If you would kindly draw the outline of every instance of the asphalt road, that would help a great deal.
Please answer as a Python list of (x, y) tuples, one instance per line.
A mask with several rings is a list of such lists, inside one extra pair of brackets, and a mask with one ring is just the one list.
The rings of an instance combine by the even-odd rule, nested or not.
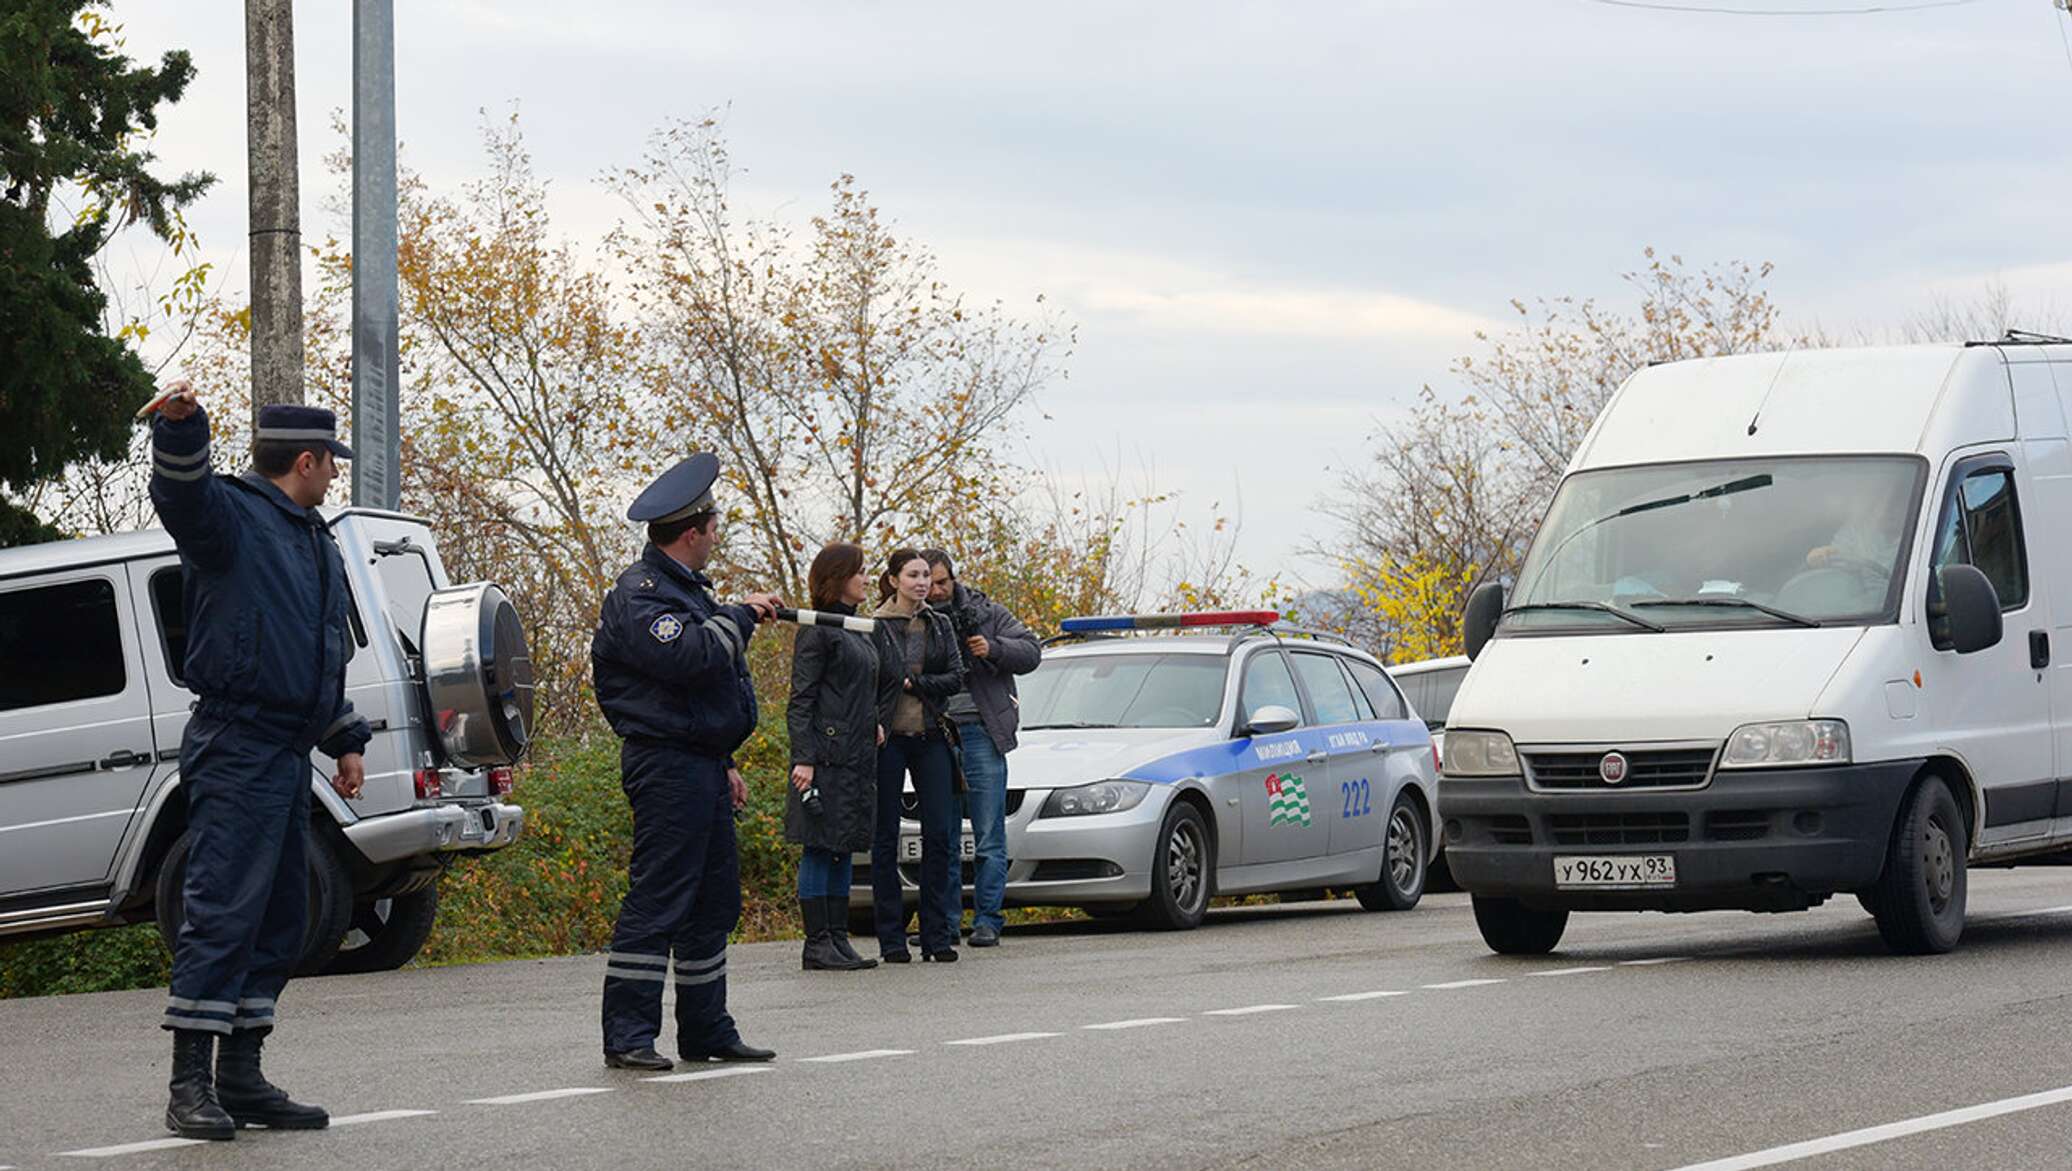
[(1089, 924), (1010, 931), (1005, 946), (950, 967), (916, 965), (854, 974), (800, 973), (795, 943), (737, 947), (730, 963), (733, 1008), (749, 1039), (781, 1051), (768, 1068), (701, 1066), (690, 1080), (660, 1081), (603, 1069), (597, 1046), (601, 956), (299, 981), (284, 998), (268, 1065), (276, 1081), (352, 1123), (314, 1134), (244, 1132), (235, 1143), (126, 1150), (159, 1141), (169, 1045), (155, 1027), (163, 997), (154, 991), (0, 1002), (0, 1168), (60, 1167), (97, 1159), (122, 1168), (418, 1167), (454, 1165), (665, 1167), (784, 1166), (1640, 1168), (1727, 1166), (2063, 1168), (2072, 1149), (2072, 869), (1974, 874), (1971, 927), (1958, 954), (1934, 959), (1891, 958), (1852, 899), (1801, 915), (1579, 916), (1553, 958), (1495, 958), (1478, 941), (1464, 895), (1434, 896), (1408, 915), (1366, 914), (1347, 901), (1215, 913), (1196, 933), (1150, 936)]

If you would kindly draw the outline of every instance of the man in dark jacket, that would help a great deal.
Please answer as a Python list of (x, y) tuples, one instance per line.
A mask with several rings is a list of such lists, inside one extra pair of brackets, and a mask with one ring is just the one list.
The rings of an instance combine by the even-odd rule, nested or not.
[(1007, 768), (1005, 757), (1016, 746), (1019, 715), (1015, 677), (1035, 670), (1041, 659), (1040, 642), (1003, 606), (957, 580), (952, 560), (946, 552), (936, 549), (922, 553), (932, 567), (931, 605), (949, 614), (963, 648), (966, 688), (946, 704), (946, 714), (958, 724), (963, 770), (968, 786), (964, 802), (975, 840), (974, 920), (970, 943), (973, 947), (997, 946), (1004, 923), (1002, 912), (1008, 867), (1005, 824)]
[[(253, 470), (237, 477), (211, 475), (209, 419), (184, 381), (160, 407), (153, 429), (152, 503), (181, 555), (189, 635), (182, 678), (200, 698), (184, 731), (179, 763), (189, 842), (183, 899), (185, 918), (176, 940), (164, 1027), (175, 1035), (167, 1127), (186, 1138), (231, 1139), (239, 1125), (312, 1130), (329, 1125), (325, 1110), (293, 1102), (261, 1073), (260, 1046), (275, 1024), (275, 1002), (301, 957), (307, 911), (305, 841), (310, 819), (312, 748), (337, 760), (334, 790), (350, 800), (359, 796), (369, 727), (344, 696), (344, 674), (352, 651), (344, 561), (318, 509), (349, 449), (337, 440), (332, 412), (298, 405), (267, 405), (258, 412)], [(211, 1051), (220, 1036), (220, 1050), (211, 1079)]]
[(753, 593), (736, 605), (719, 605), (703, 572), (713, 552), (719, 524), (712, 489), (720, 470), (716, 457), (699, 453), (665, 472), (632, 504), (628, 519), (646, 522), (649, 541), (640, 559), (622, 572), (604, 600), (592, 648), (595, 693), (612, 730), (622, 738), (622, 783), (633, 809), (634, 836), (628, 888), (613, 934), (604, 983), (602, 1015), (605, 1060), (613, 1068), (667, 1070), (674, 1064), (653, 1050), (661, 1025), (661, 991), (674, 969), (678, 1054), (684, 1061), (768, 1061), (774, 1053), (744, 1044), (726, 1006), (726, 945), (741, 906), (733, 811), (744, 805), (747, 790), (732, 756), (757, 725), (757, 704), (744, 653), (758, 623), (774, 618), (777, 597)]

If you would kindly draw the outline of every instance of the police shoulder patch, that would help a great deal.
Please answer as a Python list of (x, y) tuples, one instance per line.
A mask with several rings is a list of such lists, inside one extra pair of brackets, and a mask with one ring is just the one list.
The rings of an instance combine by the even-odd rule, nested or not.
[(664, 614), (656, 619), (649, 628), (649, 632), (656, 641), (666, 643), (675, 641), (683, 632), (683, 623), (674, 614)]

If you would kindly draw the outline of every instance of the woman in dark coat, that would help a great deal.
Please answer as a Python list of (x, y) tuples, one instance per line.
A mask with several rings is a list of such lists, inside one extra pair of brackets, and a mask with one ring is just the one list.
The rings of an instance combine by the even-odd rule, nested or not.
[(962, 904), (961, 868), (956, 838), (963, 814), (954, 784), (955, 767), (942, 716), (944, 702), (964, 688), (962, 653), (947, 615), (925, 604), (933, 569), (916, 549), (894, 551), (879, 584), (878, 639), (898, 675), (897, 688), (883, 718), (887, 737), (878, 754), (877, 820), (871, 856), (875, 922), (882, 957), (899, 964), (911, 960), (904, 931), (906, 918), (898, 868), (902, 782), (911, 774), (921, 821), (920, 939), (924, 961), (954, 962)]
[[(878, 637), (831, 628), (807, 625), (796, 635), (787, 718), (792, 773), (785, 814), (785, 838), (803, 847), (797, 889), (806, 933), (801, 966), (807, 970), (858, 970), (877, 966), (877, 961), (861, 958), (849, 945), (846, 926), (853, 854), (872, 847), (876, 823), (877, 747), (884, 737), (883, 721), (902, 679), (897, 667), (886, 660)], [(825, 546), (810, 566), (808, 586), (815, 609), (853, 615), (869, 589), (863, 553), (855, 544)]]

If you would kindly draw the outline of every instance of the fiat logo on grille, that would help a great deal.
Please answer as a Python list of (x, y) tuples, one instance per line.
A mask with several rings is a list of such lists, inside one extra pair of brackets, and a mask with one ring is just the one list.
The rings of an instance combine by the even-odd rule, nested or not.
[(1620, 752), (1612, 752), (1607, 754), (1599, 761), (1598, 770), (1600, 778), (1608, 785), (1619, 785), (1627, 778), (1629, 770), (1629, 759)]

